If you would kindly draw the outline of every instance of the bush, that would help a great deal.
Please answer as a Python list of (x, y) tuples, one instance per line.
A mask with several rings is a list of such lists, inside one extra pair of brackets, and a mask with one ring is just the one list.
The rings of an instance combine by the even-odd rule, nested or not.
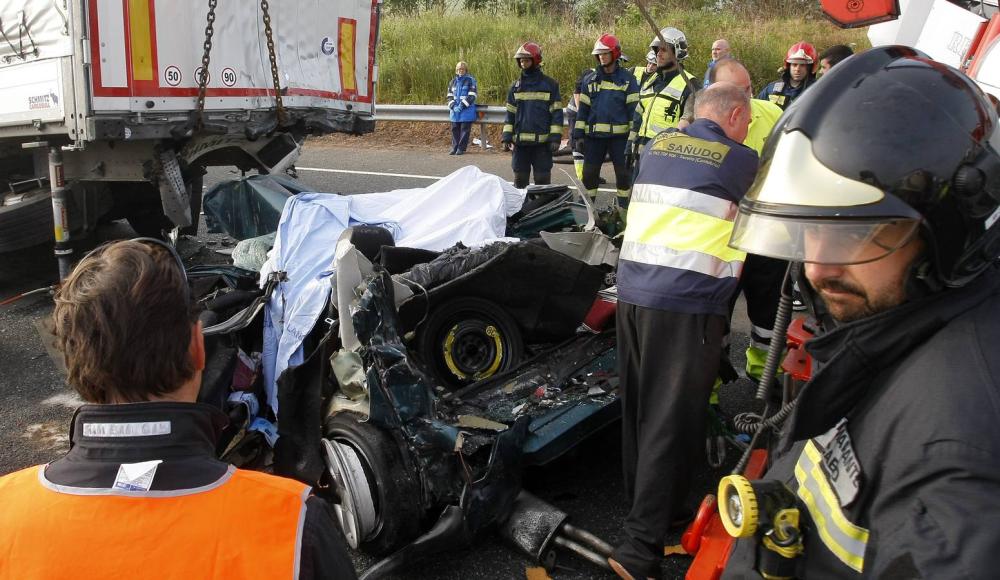
[[(511, 55), (522, 42), (531, 40), (543, 46), (543, 70), (559, 82), (565, 103), (580, 72), (595, 65), (590, 52), (594, 41), (604, 32), (616, 33), (633, 65), (642, 64), (653, 33), (632, 3), (614, 2), (615, 11), (608, 10), (606, 0), (580, 0), (568, 11), (563, 3), (553, 1), (550, 9), (538, 10), (538, 3), (523, 2), (532, 9), (520, 14), (508, 8), (499, 9), (493, 0), (470, 0), (494, 7), (491, 11), (435, 10), (404, 14), (389, 12), (382, 21), (382, 45), (379, 51), (380, 74), (378, 102), (398, 104), (443, 104), (447, 86), (457, 61), (465, 60), (479, 83), (479, 103), (502, 104), (509, 86), (519, 73)], [(802, 9), (802, 16), (766, 18), (749, 13), (746, 3), (737, 0), (713, 0), (704, 7), (660, 12), (653, 8), (654, 19), (662, 26), (674, 26), (686, 32), (691, 54), (684, 64), (690, 73), (703, 76), (713, 40), (722, 37), (728, 38), (735, 56), (745, 63), (750, 72), (755, 92), (776, 77), (788, 46), (802, 39), (812, 42), (819, 52), (834, 44), (854, 44), (863, 49), (869, 46), (863, 30), (842, 30)], [(802, 0), (755, 0), (781, 6), (803, 6)], [(595, 21), (589, 20), (592, 8)]]

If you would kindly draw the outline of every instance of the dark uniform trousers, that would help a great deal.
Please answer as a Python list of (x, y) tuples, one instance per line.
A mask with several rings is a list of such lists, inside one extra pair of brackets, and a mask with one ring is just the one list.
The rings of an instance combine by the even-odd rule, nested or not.
[(626, 160), (625, 156), (627, 140), (627, 135), (620, 135), (611, 137), (586, 137), (584, 152), (584, 172), (581, 181), (588, 190), (596, 189), (599, 185), (601, 167), (606, 157), (610, 157), (613, 164), (616, 180), (616, 187), (620, 190), (629, 190), (632, 185), (632, 176), (626, 165)]
[(691, 474), (705, 460), (706, 414), (710, 395), (720, 364), (723, 338), (727, 326), (725, 317), (717, 314), (686, 314), (638, 306), (618, 301), (617, 313), (618, 361), (623, 420), (623, 466), (627, 500), (632, 507), (624, 522), (626, 540), (612, 556), (631, 570), (658, 577), (665, 535), (689, 491)]
[(473, 123), (471, 121), (467, 122), (451, 122), (452, 140), (452, 151), (460, 151), (464, 153), (467, 149), (470, 140), (471, 128)]
[(535, 185), (547, 185), (551, 183), (551, 172), (553, 165), (553, 155), (547, 142), (539, 144), (515, 144), (512, 156), (512, 169), (515, 177), (514, 184), (516, 188), (524, 188), (529, 184), (530, 171), (534, 171)]
[(762, 336), (757, 332), (757, 328), (773, 330), (785, 272), (788, 266), (788, 261), (757, 255), (749, 254), (746, 259), (739, 283), (739, 290), (733, 297), (733, 307), (741, 291), (746, 299), (748, 319), (755, 328), (751, 330), (752, 341), (760, 344), (763, 349), (770, 343), (770, 336)]

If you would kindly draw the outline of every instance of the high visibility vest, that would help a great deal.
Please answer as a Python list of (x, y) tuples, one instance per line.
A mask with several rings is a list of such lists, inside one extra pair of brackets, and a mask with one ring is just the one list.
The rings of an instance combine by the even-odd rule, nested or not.
[(743, 142), (743, 144), (755, 150), (760, 156), (764, 145), (773, 128), (778, 121), (783, 112), (779, 106), (771, 102), (758, 99), (750, 99), (751, 109), (751, 119), (747, 135)]
[(618, 265), (618, 296), (620, 301), (649, 308), (688, 313), (727, 314), (747, 255), (728, 246), (739, 202), (750, 186), (757, 168), (757, 156), (749, 148), (728, 140), (717, 123), (699, 118), (686, 131), (668, 130), (657, 135), (643, 153), (639, 171), (632, 189)]
[(296, 481), (233, 468), (220, 481), (205, 487), (185, 490), (140, 492), (58, 486), (44, 479), (44, 466), (35, 466), (0, 478), (0, 579), (82, 579), (144, 577), (188, 579), (201, 578), (297, 578), (306, 500), (311, 488)]
[(663, 88), (659, 91), (655, 91), (650, 83), (641, 89), (639, 97), (639, 103), (636, 109), (636, 114), (641, 119), (636, 135), (641, 138), (649, 139), (666, 129), (676, 127), (683, 113), (682, 99), (687, 83), (685, 78), (694, 79), (692, 75), (684, 72), (683, 76), (678, 74)]

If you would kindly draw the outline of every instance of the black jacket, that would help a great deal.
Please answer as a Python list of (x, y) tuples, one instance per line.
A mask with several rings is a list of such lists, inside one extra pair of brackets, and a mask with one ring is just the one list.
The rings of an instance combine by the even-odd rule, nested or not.
[[(995, 578), (1000, 545), (1000, 387), (1000, 274), (993, 268), (965, 288), (944, 291), (863, 320), (841, 326), (808, 343), (807, 349), (821, 366), (801, 394), (776, 457), (765, 478), (782, 480), (797, 494), (802, 513), (805, 551), (797, 566), (797, 577), (816, 578), (863, 576), (874, 578)], [(760, 578), (753, 570), (757, 540), (743, 540), (735, 546), (723, 578)]]
[[(68, 454), (45, 467), (45, 479), (57, 485), (99, 489), (112, 487), (121, 464), (162, 459), (149, 489), (155, 491), (172, 491), (209, 485), (225, 475), (230, 465), (215, 459), (215, 439), (220, 429), (225, 426), (227, 418), (213, 407), (198, 403), (179, 403), (157, 402), (120, 405), (84, 405), (74, 414), (70, 440), (71, 447)], [(300, 555), (300, 579), (354, 579), (356, 574), (340, 532), (325, 500), (314, 496), (307, 500)], [(153, 437), (99, 438), (85, 435), (82, 427), (85, 422), (102, 423), (137, 423), (151, 421), (171, 421), (170, 434)], [(241, 518), (252, 517), (254, 509), (251, 504), (231, 515), (235, 526)]]

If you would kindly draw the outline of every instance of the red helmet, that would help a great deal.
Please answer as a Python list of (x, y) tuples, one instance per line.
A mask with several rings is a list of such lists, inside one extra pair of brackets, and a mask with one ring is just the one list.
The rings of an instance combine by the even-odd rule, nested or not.
[(809, 42), (800, 41), (789, 48), (786, 54), (785, 63), (787, 69), (787, 65), (792, 63), (813, 65), (814, 72), (819, 60), (815, 48)]
[(535, 66), (539, 66), (542, 61), (542, 55), (540, 46), (533, 42), (526, 42), (519, 47), (515, 53), (513, 59), (528, 58), (532, 58)]
[(611, 34), (604, 34), (595, 42), (592, 55), (597, 55), (608, 52), (612, 54), (613, 60), (618, 60), (621, 56), (622, 53), (621, 46), (617, 38)]

